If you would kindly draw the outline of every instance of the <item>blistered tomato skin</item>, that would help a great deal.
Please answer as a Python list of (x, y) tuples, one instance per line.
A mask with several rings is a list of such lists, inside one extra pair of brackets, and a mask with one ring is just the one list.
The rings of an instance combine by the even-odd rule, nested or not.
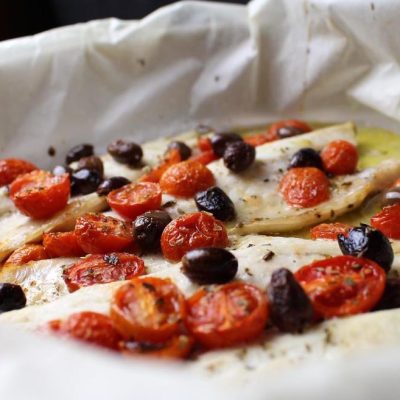
[(162, 163), (155, 167), (148, 173), (142, 176), (139, 180), (139, 182), (150, 182), (159, 183), (160, 180), (163, 174), (170, 166), (178, 163), (182, 161), (181, 158), (180, 152), (177, 148), (172, 148), (166, 154)]
[(308, 167), (304, 168), (294, 168), (287, 171), (280, 182), (279, 189), (283, 196), (286, 202), (290, 205), (305, 208), (315, 206), (329, 199), (330, 194), (329, 189), (329, 180), (322, 171), (314, 167)]
[(15, 250), (8, 258), (5, 262), (5, 265), (23, 265), (29, 262), (33, 261), (37, 261), (49, 258), (49, 254), (45, 250), (44, 246), (37, 244), (26, 244)]
[(321, 157), (314, 149), (310, 148), (303, 148), (296, 152), (291, 158), (289, 164), (289, 168), (314, 167), (323, 170), (323, 166)]
[(361, 257), (369, 259), (375, 262), (387, 272), (389, 271), (394, 259), (394, 253), (390, 242), (383, 233), (365, 224), (361, 224), (361, 227), (355, 227), (350, 229), (346, 236), (339, 234), (338, 239), (339, 247), (344, 255), (349, 255), (357, 257)]
[(351, 174), (355, 172), (357, 166), (358, 160), (358, 152), (356, 147), (352, 143), (342, 140), (338, 140), (330, 143), (322, 150), (321, 155), (322, 160), (325, 171), (332, 174), (336, 175), (340, 175)]
[(273, 123), (268, 130), (268, 135), (276, 140), (277, 139), (284, 139), (292, 137), (306, 133), (312, 131), (312, 128), (306, 123), (302, 121), (298, 120), (283, 120)]
[(224, 152), (223, 157), (224, 165), (230, 170), (235, 173), (239, 173), (244, 171), (250, 167), (254, 163), (256, 155), (256, 152), (254, 147), (247, 143), (242, 141), (238, 141), (228, 145)]
[(336, 240), (338, 237), (338, 235), (342, 235), (347, 236), (348, 232), (352, 227), (350, 225), (343, 223), (337, 222), (335, 223), (323, 223), (318, 225), (314, 227), (310, 230), (311, 237), (313, 240), (320, 239)]
[(74, 232), (55, 232), (53, 233), (45, 233), (43, 236), (43, 245), (47, 255), (50, 257), (79, 257), (85, 255), (82, 249), (79, 245), (76, 236)]
[(0, 313), (20, 309), (26, 306), (26, 298), (24, 292), (20, 286), (15, 284), (7, 283), (0, 283)]
[(33, 164), (28, 161), (20, 159), (2, 159), (0, 162), (0, 186), (8, 185), (19, 176), (30, 172), (38, 168)]
[(192, 197), (199, 191), (204, 190), (213, 185), (215, 181), (213, 174), (207, 167), (197, 161), (187, 160), (171, 166), (164, 172), (160, 180), (160, 185), (163, 192), (169, 194), (181, 197)]
[(400, 240), (400, 203), (395, 205), (389, 206), (386, 207), (371, 218), (371, 225), (375, 228), (381, 231), (383, 234), (392, 239)]
[(199, 212), (197, 213), (188, 214), (171, 221), (164, 230), (161, 237), (161, 247), (164, 257), (172, 261), (179, 261), (187, 251), (202, 247), (226, 247), (228, 244), (228, 237), (226, 229), (222, 222), (218, 221), (212, 216), (206, 213)]
[(232, 201), (223, 190), (218, 187), (214, 186), (203, 191), (196, 193), (195, 198), (195, 202), (197, 207), (199, 211), (203, 211), (211, 213), (216, 218), (222, 221), (226, 221), (234, 219), (235, 215), (235, 209), (234, 205)]
[(241, 136), (235, 133), (231, 132), (220, 132), (222, 133), (217, 133), (212, 136), (211, 139), (211, 145), (214, 152), (218, 157), (222, 157), (228, 145), (229, 145), (236, 142), (242, 142), (243, 140)]
[(66, 156), (66, 163), (69, 164), (73, 162), (78, 161), (82, 158), (92, 156), (94, 153), (93, 145), (89, 144), (81, 144), (75, 146), (69, 150)]

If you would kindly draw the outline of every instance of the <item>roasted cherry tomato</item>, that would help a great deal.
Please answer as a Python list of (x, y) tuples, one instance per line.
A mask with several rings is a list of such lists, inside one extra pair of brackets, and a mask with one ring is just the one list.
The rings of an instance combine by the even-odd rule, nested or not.
[(159, 184), (151, 182), (140, 182), (138, 183), (134, 183), (124, 186), (109, 193), (107, 197), (108, 203), (112, 209), (124, 217), (132, 220), (147, 211), (159, 209), (161, 205), (162, 193)]
[(203, 345), (208, 348), (216, 348), (227, 347), (255, 339), (262, 334), (268, 319), (268, 306), (266, 293), (254, 286), (240, 282), (229, 283), (212, 290), (201, 289), (192, 296), (188, 301), (187, 327), (196, 339)]
[(135, 341), (157, 343), (167, 341), (175, 335), (179, 333), (183, 321), (186, 315), (186, 303), (184, 297), (176, 286), (168, 279), (162, 279), (150, 276), (142, 278), (136, 278), (122, 286), (117, 290), (113, 297), (111, 308), (111, 316), (115, 324), (127, 339), (134, 339)]
[(76, 236), (74, 232), (55, 232), (53, 233), (45, 233), (43, 237), (43, 245), (45, 249), (47, 254), (51, 257), (79, 257), (84, 255), (84, 252), (78, 243)]
[(337, 175), (351, 174), (355, 172), (357, 166), (358, 160), (358, 152), (356, 147), (352, 143), (342, 140), (338, 140), (330, 143), (322, 150), (321, 155), (322, 160), (325, 171), (332, 174)]
[(85, 311), (75, 313), (69, 316), (66, 320), (62, 321), (57, 320), (47, 323), (45, 329), (40, 330), (43, 331), (52, 332), (68, 338), (74, 339), (98, 346), (114, 350), (119, 349), (119, 343), (123, 338), (113, 324), (111, 319), (107, 316), (96, 312)]
[(213, 150), (210, 138), (205, 136), (200, 136), (198, 139), (198, 149), (199, 147), (200, 151), (205, 152), (211, 151)]
[(12, 182), (19, 176), (30, 172), (37, 169), (35, 165), (27, 161), (20, 159), (4, 159), (0, 161), (0, 186), (8, 185)]
[(72, 292), (82, 287), (106, 283), (131, 279), (144, 273), (145, 269), (143, 260), (135, 255), (127, 253), (111, 253), (104, 255), (90, 255), (80, 260), (63, 271), (63, 277), (70, 291)]
[(89, 213), (77, 218), (75, 228), (75, 234), (79, 245), (86, 253), (97, 254), (101, 254), (120, 251), (126, 248), (133, 243), (133, 235), (132, 228), (129, 223), (120, 220), (112, 217), (99, 214)]
[(400, 203), (395, 205), (386, 207), (371, 218), (371, 225), (375, 228), (381, 231), (383, 234), (392, 239), (400, 239)]
[(350, 256), (338, 256), (323, 260), (317, 261), (298, 270), (295, 274), (296, 279), (302, 286), (312, 301), (313, 307), (317, 315), (327, 318), (338, 316), (344, 316), (356, 314), (368, 311), (376, 305), (382, 296), (385, 286), (386, 277), (385, 272), (379, 265), (372, 261), (367, 259)]
[(61, 210), (67, 205), (70, 194), (70, 182), (68, 174), (56, 176), (48, 172), (40, 170), (36, 170), (20, 176), (14, 180), (10, 186), (10, 197), (18, 209), (24, 214), (34, 219), (47, 218)]
[(173, 261), (179, 261), (187, 251), (202, 247), (226, 247), (228, 244), (228, 239), (227, 232), (223, 223), (206, 213), (200, 212), (184, 215), (170, 222), (164, 230), (161, 237), (161, 246), (164, 257)]
[(279, 189), (287, 203), (294, 206), (301, 207), (313, 207), (329, 199), (329, 181), (325, 174), (319, 169), (312, 167), (308, 167), (304, 168), (293, 168), (286, 172), (280, 183)]
[(23, 265), (32, 261), (37, 261), (49, 258), (48, 254), (43, 246), (38, 244), (26, 244), (15, 250), (9, 257), (4, 264)]
[(198, 154), (191, 157), (190, 160), (198, 162), (204, 165), (206, 165), (218, 159), (213, 150), (207, 150), (209, 151), (204, 151)]
[(132, 341), (120, 342), (120, 350), (124, 356), (142, 356), (166, 359), (183, 359), (187, 358), (194, 344), (194, 340), (192, 337), (181, 334), (173, 337), (164, 343), (144, 343)]
[(351, 227), (350, 225), (343, 223), (338, 222), (334, 223), (323, 223), (318, 225), (314, 227), (310, 230), (311, 238), (315, 240), (316, 239), (323, 239), (336, 240), (338, 235), (342, 234), (346, 236)]
[(271, 140), (275, 140), (294, 136), (312, 131), (312, 128), (306, 123), (302, 121), (298, 120), (283, 120), (273, 123), (269, 128), (267, 134)]
[(198, 162), (190, 160), (187, 160), (171, 166), (165, 171), (160, 180), (160, 185), (163, 192), (173, 195), (184, 197), (191, 197), (199, 191), (204, 190), (213, 185), (215, 181), (212, 172), (202, 164)]
[(254, 147), (256, 147), (272, 141), (276, 140), (275, 136), (272, 135), (267, 133), (260, 133), (258, 134), (251, 134), (243, 137), (243, 140)]
[(167, 152), (163, 161), (158, 166), (154, 167), (151, 171), (140, 178), (138, 182), (152, 182), (157, 183), (160, 181), (161, 177), (166, 170), (172, 165), (176, 164), (182, 161), (181, 156), (179, 150), (175, 148), (176, 149), (171, 149)]

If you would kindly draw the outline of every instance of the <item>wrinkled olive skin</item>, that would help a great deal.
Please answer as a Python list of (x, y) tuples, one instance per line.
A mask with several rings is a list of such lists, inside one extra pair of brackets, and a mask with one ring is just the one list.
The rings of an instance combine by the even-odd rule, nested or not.
[(228, 145), (237, 142), (242, 142), (243, 140), (241, 136), (235, 133), (231, 132), (221, 132), (223, 133), (218, 133), (214, 134), (211, 138), (211, 144), (214, 152), (218, 157), (222, 157)]
[(69, 164), (73, 162), (78, 161), (82, 158), (91, 156), (94, 154), (94, 150), (93, 145), (89, 144), (82, 144), (75, 146), (69, 150), (66, 156), (66, 163)]
[(73, 169), (68, 166), (58, 165), (54, 167), (52, 173), (57, 176), (61, 175), (66, 174), (66, 173), (70, 175), (73, 173)]
[(400, 187), (395, 187), (390, 189), (385, 193), (384, 198), (382, 203), (382, 207), (390, 206), (400, 204)]
[(231, 281), (236, 275), (238, 268), (238, 261), (232, 253), (225, 249), (212, 247), (205, 247), (192, 250), (186, 253), (182, 259), (182, 272), (191, 280), (199, 284), (222, 284)]
[(251, 166), (255, 160), (256, 151), (254, 147), (244, 142), (235, 142), (227, 146), (223, 156), (224, 165), (230, 170), (236, 173), (242, 172)]
[(389, 271), (394, 259), (394, 255), (392, 247), (387, 237), (382, 232), (362, 223), (361, 226), (350, 229), (346, 238), (343, 234), (338, 235), (338, 240), (339, 246), (343, 254), (370, 259), (378, 264), (387, 272)]
[(278, 129), (277, 134), (277, 135), (279, 139), (283, 139), (292, 137), (300, 135), (305, 133), (303, 130), (292, 126), (286, 126)]
[(98, 172), (100, 177), (103, 178), (104, 172), (104, 168), (102, 160), (99, 157), (95, 156), (88, 156), (90, 157), (85, 157), (80, 159), (77, 166), (76, 170), (84, 169), (88, 169), (95, 170)]
[(306, 326), (313, 320), (313, 309), (310, 300), (299, 283), (296, 280), (292, 272), (284, 267), (273, 272), (270, 283), (267, 288), (267, 292), (269, 301), (271, 321), (281, 332), (297, 333), (303, 331)]
[(192, 153), (192, 149), (183, 142), (179, 141), (172, 141), (168, 146), (167, 150), (170, 150), (174, 149), (178, 150), (182, 161), (186, 160), (191, 157)]
[(323, 170), (323, 165), (322, 160), (318, 152), (311, 148), (304, 148), (294, 153), (290, 160), (289, 165), (289, 169), (293, 168), (312, 167), (319, 168), (317, 169)]
[(133, 223), (133, 234), (135, 241), (143, 251), (158, 251), (160, 248), (160, 241), (161, 235), (166, 226), (172, 221), (171, 216), (165, 211), (158, 210), (147, 212), (137, 217)]
[(391, 309), (400, 308), (400, 277), (387, 277), (385, 288), (383, 295), (378, 303), (373, 310), (379, 311), (377, 310), (384, 310)]
[(211, 213), (216, 218), (222, 221), (226, 221), (231, 220), (235, 217), (235, 208), (233, 203), (224, 191), (218, 187), (214, 186), (207, 189), (196, 194), (194, 199), (197, 207), (199, 211), (205, 211)]
[(97, 194), (101, 196), (103, 196), (107, 195), (112, 191), (131, 183), (131, 181), (124, 177), (120, 177), (119, 176), (115, 177), (112, 177), (103, 181), (98, 187), (97, 190)]
[(82, 194), (83, 195), (95, 192), (102, 181), (102, 179), (99, 174), (97, 170), (83, 168), (79, 170), (73, 172), (71, 176), (71, 193), (73, 196)]
[(0, 313), (23, 308), (26, 304), (26, 297), (23, 290), (22, 290), (21, 286), (15, 284), (7, 283), (0, 283)]
[(129, 142), (122, 140), (117, 140), (109, 144), (107, 148), (108, 152), (113, 158), (115, 160), (120, 163), (125, 164), (132, 166), (139, 166), (141, 162), (143, 156), (143, 152), (141, 146), (133, 142)]

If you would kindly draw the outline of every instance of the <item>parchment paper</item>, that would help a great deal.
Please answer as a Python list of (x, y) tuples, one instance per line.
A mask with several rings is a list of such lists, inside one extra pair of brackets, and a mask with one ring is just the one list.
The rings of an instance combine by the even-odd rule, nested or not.
[[(284, 117), (295, 117), (324, 122), (351, 120), (400, 131), (400, 36), (398, 32), (400, 17), (399, 0), (255, 0), (246, 6), (199, 2), (182, 2), (159, 10), (141, 21), (102, 20), (59, 29), (31, 37), (0, 43), (0, 156), (24, 156), (47, 168), (62, 159), (67, 148), (84, 141), (94, 142), (100, 152), (113, 138), (130, 137), (140, 142), (194, 128), (200, 122), (217, 128), (261, 124)], [(181, 366), (129, 361), (73, 344), (45, 339), (0, 327), (0, 398), (23, 399), (111, 398), (170, 399), (184, 398), (231, 399), (398, 399), (400, 391), (400, 348), (386, 349), (349, 360), (309, 364), (273, 377), (259, 377), (246, 387), (209, 381), (203, 377), (191, 375)], [(54, 159), (46, 154), (50, 145), (58, 151)]]

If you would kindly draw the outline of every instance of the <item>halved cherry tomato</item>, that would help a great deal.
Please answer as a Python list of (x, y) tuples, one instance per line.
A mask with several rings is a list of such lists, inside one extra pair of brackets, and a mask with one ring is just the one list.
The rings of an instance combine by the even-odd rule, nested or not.
[(104, 255), (90, 255), (80, 260), (63, 271), (63, 277), (71, 293), (82, 287), (90, 286), (96, 284), (101, 284), (132, 279), (137, 276), (142, 275), (145, 271), (144, 261), (140, 258), (132, 254), (126, 253), (112, 253)]
[(33, 164), (28, 161), (20, 159), (4, 159), (0, 161), (0, 186), (7, 185), (13, 181), (19, 176), (30, 172), (38, 168)]
[(190, 160), (199, 162), (200, 163), (204, 165), (206, 165), (218, 159), (213, 150), (208, 150), (210, 151), (204, 151), (198, 154), (191, 157)]
[(55, 232), (53, 233), (45, 233), (43, 237), (43, 245), (45, 249), (47, 254), (51, 257), (79, 257), (84, 255), (84, 252), (78, 243), (76, 236), (74, 232)]
[(160, 186), (164, 192), (172, 195), (184, 197), (191, 197), (199, 191), (207, 189), (215, 183), (214, 177), (211, 171), (205, 166), (197, 161), (187, 160), (171, 166), (165, 171), (160, 180)]
[(111, 319), (107, 316), (96, 312), (85, 311), (83, 312), (78, 312), (71, 315), (64, 321), (54, 320), (46, 324), (45, 328), (41, 330), (42, 332), (51, 331), (64, 337), (74, 339), (98, 346), (113, 350), (117, 350), (119, 347), (119, 343), (123, 338), (113, 324)]
[(161, 189), (159, 184), (151, 182), (139, 182), (126, 185), (109, 193), (107, 197), (107, 200), (110, 207), (119, 214), (124, 217), (132, 220), (147, 211), (159, 209), (161, 205), (162, 195)]
[(325, 171), (332, 174), (337, 175), (351, 174), (355, 172), (357, 166), (358, 160), (358, 152), (356, 147), (352, 143), (342, 140), (338, 140), (330, 143), (322, 150), (321, 155), (322, 160)]
[(338, 235), (342, 234), (346, 236), (351, 227), (350, 225), (343, 223), (338, 222), (334, 223), (323, 223), (318, 225), (314, 227), (310, 230), (311, 238), (315, 240), (316, 239), (325, 239), (336, 240)]
[(294, 206), (303, 207), (313, 207), (329, 199), (329, 181), (325, 174), (319, 169), (312, 167), (308, 167), (304, 168), (293, 168), (286, 172), (280, 183), (279, 189), (287, 203)]
[(146, 356), (164, 359), (183, 359), (187, 358), (194, 344), (194, 340), (192, 337), (181, 334), (173, 337), (164, 343), (155, 343), (125, 342), (120, 342), (120, 350), (124, 356)]
[(10, 196), (16, 207), (24, 214), (34, 219), (47, 218), (61, 210), (67, 205), (70, 194), (70, 182), (68, 174), (55, 176), (48, 172), (40, 170), (35, 170), (31, 172), (20, 176), (15, 179), (10, 186)]
[(268, 133), (261, 133), (259, 134), (254, 134), (248, 135), (243, 137), (243, 140), (247, 143), (255, 147), (262, 145), (268, 142), (270, 142), (276, 140), (276, 137)]
[(383, 234), (392, 239), (400, 239), (400, 204), (384, 207), (382, 211), (379, 212), (371, 218), (371, 225), (375, 228), (381, 231)]
[(281, 128), (289, 127), (294, 128), (304, 133), (306, 133), (312, 131), (312, 129), (308, 124), (303, 121), (297, 120), (284, 120), (276, 122), (270, 126), (267, 133), (271, 140), (275, 140), (280, 139), (280, 135), (279, 137), (278, 132)]
[(198, 138), (198, 142), (197, 145), (201, 152), (206, 152), (211, 151), (213, 150), (210, 138), (206, 136), (201, 136)]
[(161, 246), (164, 257), (173, 261), (179, 261), (187, 251), (201, 247), (226, 247), (228, 244), (228, 237), (226, 229), (222, 222), (216, 219), (212, 215), (202, 212), (198, 212), (190, 214), (184, 215), (174, 220), (167, 225), (162, 234), (161, 239)]
[(176, 149), (170, 149), (167, 153), (162, 163), (155, 167), (148, 173), (143, 176), (139, 179), (139, 182), (150, 182), (159, 183), (160, 179), (163, 174), (170, 166), (181, 162), (181, 156), (179, 150), (175, 148)]
[(77, 218), (74, 232), (79, 245), (86, 253), (97, 254), (101, 254), (120, 251), (126, 248), (133, 243), (133, 233), (131, 225), (128, 223), (112, 217), (99, 214), (89, 213)]
[(368, 311), (375, 306), (380, 299), (384, 291), (386, 278), (385, 272), (379, 265), (372, 261), (367, 259), (350, 256), (338, 256), (318, 261), (303, 267), (294, 274), (296, 278), (312, 301), (313, 307), (317, 315), (327, 318), (338, 316), (344, 316), (356, 314)]
[(241, 282), (234, 282), (211, 290), (199, 289), (188, 301), (188, 307), (187, 324), (188, 328), (193, 335), (195, 339), (208, 348), (216, 348), (227, 347), (255, 339), (262, 334), (268, 319), (268, 304), (266, 294), (256, 287), (252, 285)]
[(113, 297), (111, 308), (111, 316), (115, 324), (127, 339), (133, 339), (140, 342), (150, 342), (155, 343), (164, 342), (180, 332), (181, 326), (180, 326), (186, 315), (186, 303), (184, 297), (174, 283), (168, 279), (162, 279), (148, 276), (143, 278), (136, 278), (122, 286), (117, 290)]
[(6, 261), (5, 265), (9, 264), (16, 265), (23, 265), (29, 262), (33, 261), (37, 261), (50, 258), (43, 246), (38, 244), (26, 244), (15, 250), (9, 257)]

